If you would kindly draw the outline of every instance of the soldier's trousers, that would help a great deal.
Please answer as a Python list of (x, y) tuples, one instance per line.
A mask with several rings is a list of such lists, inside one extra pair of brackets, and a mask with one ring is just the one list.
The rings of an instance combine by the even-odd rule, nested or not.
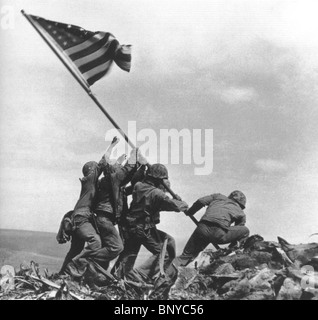
[(70, 249), (69, 250), (65, 258), (61, 268), (59, 272), (60, 274), (64, 274), (66, 269), (66, 266), (71, 262), (74, 257), (81, 253), (81, 252), (84, 248), (85, 244), (85, 240), (78, 238), (74, 233), (72, 236)]
[(175, 259), (173, 263), (177, 266), (186, 266), (197, 257), (199, 253), (207, 247), (209, 243), (221, 244), (225, 244), (232, 243), (237, 241), (241, 241), (249, 236), (249, 229), (244, 226), (232, 226), (227, 230), (225, 230), (216, 225), (205, 222), (199, 222), (198, 226), (194, 231), (184, 248), (182, 254)]
[(91, 259), (92, 260), (97, 263), (103, 268), (107, 270), (110, 261), (118, 256), (123, 249), (123, 245), (116, 229), (111, 221), (105, 217), (97, 217), (97, 223), (99, 234), (97, 232), (90, 217), (85, 216), (75, 216), (74, 221), (75, 225), (75, 229), (70, 251), (68, 253), (62, 268), (68, 273), (76, 277), (81, 277), (85, 272)]
[(106, 271), (109, 266), (109, 262), (114, 259), (122, 252), (124, 248), (122, 240), (118, 232), (113, 223), (112, 215), (108, 213), (102, 213), (100, 210), (97, 214), (96, 223), (97, 221), (97, 228), (98, 228), (102, 246), (102, 250), (106, 257), (103, 261), (99, 261), (99, 263)]
[[(92, 216), (91, 212), (87, 209), (82, 209), (75, 216), (73, 220), (74, 226), (74, 230), (72, 235), (71, 246), (66, 256), (60, 271), (60, 273), (64, 273), (67, 270), (68, 273), (74, 273), (76, 267), (74, 266), (71, 268), (73, 272), (71, 272), (70, 267), (74, 264), (73, 260), (75, 257), (80, 258), (81, 256), (88, 257), (94, 254), (97, 250), (101, 248), (101, 241), (99, 236), (96, 230), (92, 224), (91, 216)], [(86, 267), (87, 263), (83, 259), (81, 264), (77, 263), (79, 268), (80, 268), (79, 273), (83, 273)], [(76, 274), (72, 274), (76, 276), (81, 276)]]
[[(137, 228), (134, 232), (130, 233), (129, 239), (125, 240), (124, 250), (120, 255), (114, 266), (113, 271), (115, 273), (120, 277), (126, 276), (128, 278), (132, 280), (140, 280), (139, 279), (148, 281), (159, 272), (159, 258), (165, 239), (167, 239), (167, 243), (166, 254), (164, 260), (164, 269), (168, 268), (176, 256), (176, 251), (175, 240), (171, 236), (164, 232), (159, 230), (155, 227), (149, 229)], [(153, 255), (144, 262), (141, 266), (134, 268), (135, 263), (140, 249), (142, 245), (153, 254)]]
[(159, 297), (167, 297), (170, 290), (177, 278), (178, 270), (178, 266), (186, 266), (197, 257), (199, 253), (207, 247), (209, 243), (223, 244), (232, 243), (237, 241), (241, 241), (249, 236), (249, 231), (247, 227), (243, 226), (234, 226), (229, 228), (229, 230), (225, 230), (217, 226), (204, 222), (200, 222), (188, 241), (181, 255), (175, 258), (167, 270), (164, 278), (159, 279), (154, 290), (153, 295)]

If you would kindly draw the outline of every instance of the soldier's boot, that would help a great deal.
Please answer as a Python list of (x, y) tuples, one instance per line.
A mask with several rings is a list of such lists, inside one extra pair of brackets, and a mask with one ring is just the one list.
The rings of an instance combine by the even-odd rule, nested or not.
[(92, 288), (96, 287), (101, 287), (109, 285), (111, 283), (116, 280), (108, 271), (104, 269), (97, 263), (93, 260), (89, 258), (88, 259), (88, 266), (84, 276), (85, 280), (86, 283)]
[(88, 267), (88, 263), (87, 259), (83, 258), (78, 258), (80, 259), (74, 259), (70, 262), (69, 262), (65, 268), (65, 273), (66, 275), (70, 275), (75, 281), (80, 281), (86, 271), (87, 267)]
[(172, 263), (166, 271), (166, 274), (158, 278), (155, 284), (155, 287), (149, 298), (155, 300), (167, 300), (169, 297), (169, 293), (171, 288), (175, 283), (178, 277), (178, 272), (179, 274), (178, 268), (173, 264)]

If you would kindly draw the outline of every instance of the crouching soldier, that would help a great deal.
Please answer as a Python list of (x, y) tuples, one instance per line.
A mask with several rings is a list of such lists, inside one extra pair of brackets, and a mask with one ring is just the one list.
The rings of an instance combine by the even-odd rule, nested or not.
[(209, 243), (222, 244), (229, 244), (233, 246), (240, 242), (244, 241), (249, 235), (249, 229), (245, 226), (246, 218), (244, 211), (246, 204), (246, 197), (241, 191), (235, 190), (228, 197), (221, 194), (214, 194), (203, 197), (197, 200), (185, 214), (189, 216), (193, 215), (202, 208), (207, 206), (206, 212), (202, 217), (197, 227), (194, 231), (187, 243), (181, 255), (177, 257), (175, 262), (179, 266), (185, 266), (197, 257), (199, 253), (205, 249)]
[[(152, 164), (144, 180), (135, 184), (132, 195), (133, 199), (129, 210), (126, 217), (126, 225), (129, 235), (129, 239), (125, 243), (124, 250), (117, 261), (117, 265), (121, 263), (122, 269), (121, 277), (125, 276), (129, 279), (136, 281), (152, 281), (153, 276), (159, 272), (159, 257), (165, 241), (167, 238), (167, 251), (164, 260), (164, 269), (168, 268), (176, 255), (175, 241), (173, 237), (162, 231), (157, 229), (156, 226), (160, 221), (160, 211), (173, 211), (178, 212), (187, 210), (188, 206), (185, 202), (169, 198), (160, 187), (162, 180), (168, 182), (168, 172), (165, 166), (161, 164)], [(141, 245), (154, 254), (139, 267), (134, 269), (134, 265)]]
[(193, 233), (185, 246), (181, 255), (176, 257), (166, 272), (165, 277), (163, 277), (156, 283), (154, 291), (151, 296), (156, 299), (167, 299), (170, 289), (177, 279), (178, 271), (178, 266), (186, 266), (192, 261), (207, 247), (209, 243), (218, 244), (229, 244), (233, 246), (239, 242), (243, 242), (249, 235), (249, 229), (245, 226), (246, 218), (244, 211), (246, 204), (246, 196), (240, 191), (233, 191), (228, 197), (221, 194), (214, 194), (203, 197), (197, 200), (184, 214), (191, 216), (204, 207), (207, 206), (206, 212), (202, 217)]

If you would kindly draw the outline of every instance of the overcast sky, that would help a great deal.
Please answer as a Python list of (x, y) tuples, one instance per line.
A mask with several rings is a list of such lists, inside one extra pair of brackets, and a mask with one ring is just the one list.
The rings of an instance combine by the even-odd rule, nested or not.
[[(1, 73), (0, 92), (1, 112), (0, 141), (1, 145), (0, 172), (0, 228), (7, 228), (57, 232), (62, 215), (74, 207), (80, 191), (81, 167), (88, 160), (99, 160), (106, 147), (105, 132), (113, 127), (22, 15), (20, 10), (52, 20), (78, 25), (92, 31), (105, 31), (113, 33), (121, 43), (132, 45), (132, 69), (128, 74), (114, 65), (109, 75), (92, 86), (93, 92), (125, 131), (129, 121), (137, 121), (137, 130), (151, 128), (159, 135), (160, 129), (213, 129), (213, 173), (204, 176), (194, 175), (194, 165), (167, 165), (173, 190), (191, 205), (199, 197), (214, 193), (228, 194), (235, 189), (243, 190), (247, 197), (247, 224), (252, 234), (258, 233), (268, 241), (280, 236), (291, 242), (317, 241), (317, 237), (308, 238), (311, 233), (318, 232), (318, 131), (317, 127), (318, 115), (318, 34), (318, 1), (247, 1), (175, 0), (101, 1), (75, 0), (59, 1), (5, 1), (1, 2), (1, 19), (4, 19), (8, 4), (14, 9), (14, 25), (8, 29), (1, 27)], [(162, 213), (159, 228), (185, 242), (195, 228), (192, 221), (181, 213)]]

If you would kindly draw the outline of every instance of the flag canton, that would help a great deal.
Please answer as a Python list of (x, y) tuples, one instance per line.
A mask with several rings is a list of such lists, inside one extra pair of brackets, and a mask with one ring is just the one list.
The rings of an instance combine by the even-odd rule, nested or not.
[(89, 86), (107, 74), (111, 67), (113, 61), (122, 69), (129, 72), (131, 64), (131, 45), (120, 45), (117, 39), (111, 33), (102, 31), (94, 32), (86, 30), (78, 26), (47, 20), (43, 18), (31, 15), (25, 15), (29, 17), (30, 21), (37, 30), (49, 40), (55, 40), (52, 44), (52, 48), (56, 46), (62, 51), (61, 54), (68, 59), (70, 64), (78, 71), (82, 79)]
[(57, 42), (60, 47), (64, 50), (79, 44), (85, 41), (94, 36), (95, 32), (88, 31), (80, 27), (68, 24), (61, 23), (44, 19), (40, 17), (31, 16), (36, 22), (40, 24), (53, 39)]

